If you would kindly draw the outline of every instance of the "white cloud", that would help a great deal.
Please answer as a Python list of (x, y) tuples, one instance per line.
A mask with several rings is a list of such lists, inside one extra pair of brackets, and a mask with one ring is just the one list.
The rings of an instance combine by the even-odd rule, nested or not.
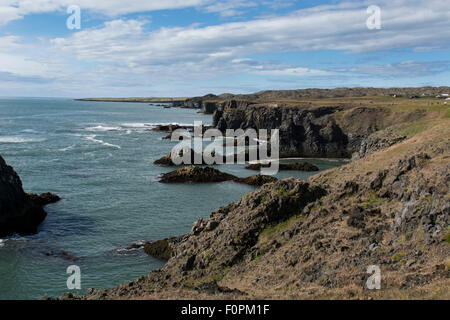
[[(377, 75), (389, 73), (405, 74), (412, 69), (421, 70), (416, 76), (433, 66), (416, 65), (412, 62), (389, 66), (362, 66), (340, 70), (321, 70), (301, 62), (296, 65), (272, 61), (265, 61), (250, 57), (270, 53), (332, 50), (341, 50), (348, 53), (371, 52), (401, 48), (409, 48), (415, 50), (448, 49), (450, 42), (450, 7), (442, 1), (434, 0), (425, 1), (379, 0), (382, 11), (382, 30), (368, 30), (366, 25), (368, 1), (350, 2), (322, 6), (301, 10), (282, 16), (273, 16), (241, 22), (225, 23), (210, 26), (166, 27), (150, 31), (146, 27), (146, 21), (121, 18), (116, 18), (97, 27), (74, 32), (70, 37), (52, 39), (47, 46), (48, 56), (27, 58), (26, 51), (20, 49), (19, 39), (15, 37), (0, 37), (0, 52), (7, 61), (0, 64), (0, 72), (11, 73), (23, 76), (52, 76), (61, 83), (65, 81), (75, 88), (98, 87), (104, 88), (133, 86), (138, 87), (148, 87), (161, 82), (184, 82), (217, 78), (224, 75), (249, 74), (298, 78), (326, 78), (331, 74), (347, 73)], [(131, 12), (139, 12), (169, 7), (198, 6), (207, 11), (237, 13), (246, 6), (239, 0), (229, 0), (220, 4), (216, 0), (166, 1), (130, 1), (102, 0), (96, 1), (78, 0), (69, 3), (78, 3), (93, 11), (113, 16)], [(32, 12), (58, 10), (64, 1), (42, 0), (30, 1), (41, 5), (27, 5), (28, 1), (0, 0), (0, 22)], [(16, 4), (17, 12), (2, 16), (1, 9)], [(14, 55), (6, 49), (17, 51)]]
[(334, 71), (355, 73), (361, 74), (374, 75), (388, 77), (408, 77), (427, 76), (444, 72), (450, 70), (450, 60), (448, 61), (420, 62), (414, 61), (405, 61), (393, 64), (367, 65), (362, 65), (350, 68), (346, 68)]
[(301, 10), (285, 16), (230, 23), (204, 27), (199, 26), (164, 28), (149, 32), (144, 31), (143, 23), (135, 20), (117, 20), (106, 23), (102, 28), (88, 29), (75, 33), (72, 37), (52, 40), (54, 44), (63, 51), (74, 53), (79, 59), (109, 62), (124, 65), (132, 64), (143, 68), (156, 65), (185, 64), (193, 63), (210, 65), (218, 63), (229, 63), (233, 60), (245, 58), (251, 55), (273, 52), (331, 50), (341, 50), (354, 53), (401, 48), (448, 47), (450, 40), (450, 7), (440, 1), (424, 1), (422, 10), (406, 5), (387, 7), (383, 11), (383, 30), (369, 31), (366, 26), (367, 13), (355, 4), (317, 7), (313, 9)]
[(304, 67), (282, 67), (282, 68), (270, 70), (265, 70), (257, 71), (255, 72), (261, 74), (265, 75), (286, 76), (325, 76), (330, 75), (333, 73), (327, 71), (312, 69)]
[(200, 6), (210, 2), (210, 0), (144, 0), (82, 0), (0, 0), (0, 25), (6, 24), (13, 20), (20, 19), (27, 15), (31, 14), (51, 12), (65, 10), (72, 5), (78, 5), (81, 9), (110, 16), (115, 16), (134, 13), (170, 9), (177, 9)]
[(204, 11), (209, 12), (214, 12), (219, 14), (224, 17), (229, 17), (242, 14), (244, 13), (239, 9), (259, 6), (257, 2), (245, 0), (223, 0), (221, 1), (216, 1), (209, 4), (205, 6)]
[(0, 53), (0, 72), (3, 72), (13, 74), (20, 76), (44, 76), (48, 74), (48, 71), (46, 67), (38, 62), (30, 59), (28, 57), (2, 53)]
[(16, 36), (3, 36), (5, 37), (0, 37), (0, 50), (4, 52), (9, 51), (10, 51), (26, 47), (24, 44), (19, 43), (20, 39), (20, 37)]

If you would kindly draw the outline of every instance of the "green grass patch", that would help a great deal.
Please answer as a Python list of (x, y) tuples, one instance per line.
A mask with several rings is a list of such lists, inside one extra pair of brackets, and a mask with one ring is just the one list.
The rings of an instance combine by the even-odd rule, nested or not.
[(425, 131), (430, 128), (430, 122), (428, 121), (420, 120), (422, 121), (417, 121), (406, 125), (402, 127), (399, 131), (399, 134), (404, 135), (410, 138), (420, 133)]
[(263, 256), (270, 251), (271, 247), (267, 246), (267, 247), (262, 248), (256, 252), (254, 252), (253, 256), (253, 260), (257, 260), (261, 258)]
[(264, 196), (260, 198), (260, 204), (264, 204), (267, 200)]
[(398, 254), (394, 254), (391, 259), (392, 259), (392, 261), (396, 262), (402, 259), (406, 256), (406, 253), (396, 253)]
[(278, 195), (283, 197), (287, 197), (289, 194), (284, 187), (282, 187), (278, 189), (277, 192)]
[(372, 190), (369, 191), (369, 196), (368, 200), (364, 203), (363, 204), (364, 207), (368, 207), (370, 205), (375, 205), (383, 202), (387, 200), (386, 198), (382, 198), (377, 195), (376, 191)]
[(271, 239), (275, 235), (286, 230), (288, 227), (297, 222), (302, 222), (302, 224), (305, 220), (306, 222), (307, 216), (298, 214), (300, 215), (295, 215), (288, 219), (282, 222), (273, 224), (264, 229), (260, 235), (260, 239)]
[(204, 252), (204, 257), (206, 260), (210, 260), (211, 256), (211, 249), (208, 249), (208, 250)]
[(445, 242), (450, 244), (450, 232), (449, 232), (445, 234), (444, 239)]

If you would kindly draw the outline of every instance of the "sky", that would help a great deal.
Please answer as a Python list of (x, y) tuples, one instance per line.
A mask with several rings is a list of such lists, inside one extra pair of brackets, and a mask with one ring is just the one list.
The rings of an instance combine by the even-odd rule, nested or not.
[(59, 97), (185, 97), (226, 93), (249, 93), (272, 89), (328, 88), (340, 87), (409, 87), (450, 85), (450, 0), (309, 1), (305, 0), (46, 0), (0, 0), (0, 96)]

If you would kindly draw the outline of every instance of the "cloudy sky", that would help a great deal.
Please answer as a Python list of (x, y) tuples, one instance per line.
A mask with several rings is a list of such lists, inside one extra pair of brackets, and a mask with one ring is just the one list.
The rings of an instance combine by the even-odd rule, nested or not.
[[(316, 87), (368, 86), (379, 87), (441, 85), (450, 85), (450, 4), (448, 0), (315, 1), (303, 0), (83, 0), (0, 0), (0, 96), (94, 97), (103, 96), (191, 96), (212, 93), (248, 93), (266, 89), (290, 89)], [(71, 14), (66, 11), (72, 5), (79, 6), (81, 14), (81, 29), (68, 29), (67, 21)], [(371, 16), (366, 9), (374, 4), (381, 9), (381, 29), (368, 28), (367, 21)]]

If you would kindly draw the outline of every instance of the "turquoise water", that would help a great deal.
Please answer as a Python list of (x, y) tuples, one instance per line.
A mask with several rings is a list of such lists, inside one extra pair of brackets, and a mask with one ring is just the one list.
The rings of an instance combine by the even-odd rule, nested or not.
[[(0, 100), (0, 153), (21, 177), (26, 191), (35, 193), (52, 192), (61, 196), (63, 200), (46, 208), (48, 216), (37, 235), (28, 237), (14, 237), (0, 240), (0, 299), (34, 299), (46, 296), (56, 296), (68, 291), (66, 284), (68, 266), (75, 264), (81, 268), (82, 278), (82, 292), (90, 287), (102, 288), (113, 287), (123, 282), (133, 280), (162, 266), (162, 262), (146, 255), (140, 250), (125, 250), (131, 243), (141, 240), (156, 240), (189, 232), (193, 222), (202, 217), (207, 217), (212, 210), (239, 199), (245, 194), (252, 191), (252, 187), (231, 182), (200, 185), (165, 185), (157, 182), (158, 175), (171, 170), (153, 165), (155, 160), (169, 153), (175, 143), (160, 139), (167, 134), (150, 131), (153, 125), (164, 123), (175, 123), (192, 124), (196, 120), (201, 120), (205, 124), (211, 124), (211, 116), (200, 115), (194, 110), (171, 108), (167, 109), (147, 104), (90, 102), (81, 102), (64, 99), (4, 99)], [(243, 165), (224, 165), (219, 169), (240, 176), (248, 176), (256, 173), (244, 169)], [(323, 170), (342, 164), (341, 160), (310, 160)], [(282, 178), (292, 176), (305, 179), (312, 174), (297, 172), (281, 172), (278, 177)], [(60, 252), (65, 250), (78, 259), (72, 262), (58, 255), (48, 256), (49, 252)]]

